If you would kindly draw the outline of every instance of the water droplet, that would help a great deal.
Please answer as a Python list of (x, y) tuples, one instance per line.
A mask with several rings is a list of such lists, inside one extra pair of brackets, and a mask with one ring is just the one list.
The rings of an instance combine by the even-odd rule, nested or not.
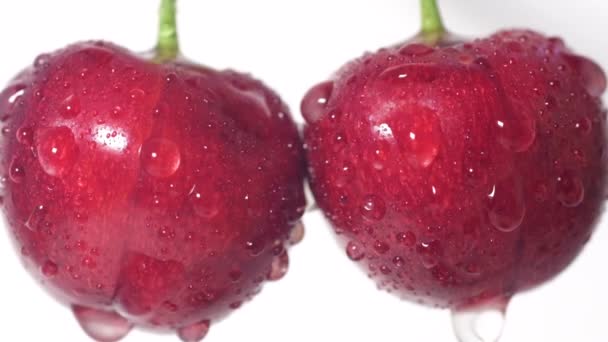
[(105, 311), (78, 306), (73, 306), (73, 312), (83, 330), (93, 339), (100, 342), (115, 342), (120, 340), (126, 336), (131, 330), (133, 326), (129, 321), (116, 313), (109, 311)]
[(581, 179), (577, 177), (569, 172), (565, 172), (557, 178), (557, 186), (556, 190), (557, 194), (557, 198), (562, 205), (566, 207), (576, 207), (581, 204), (584, 199), (585, 195), (585, 191), (584, 186)]
[(358, 261), (362, 260), (365, 256), (365, 253), (363, 249), (359, 243), (352, 241), (347, 244), (346, 251), (347, 255), (350, 259), (354, 261)]
[(72, 118), (76, 116), (80, 113), (81, 108), (80, 106), (80, 102), (76, 96), (72, 94), (72, 95), (69, 96), (61, 103), (60, 108), (61, 113), (63, 117), (68, 118)]
[(283, 247), (281, 253), (274, 258), (271, 265), (271, 269), (266, 278), (271, 281), (275, 281), (280, 279), (284, 277), (288, 270), (289, 264), (289, 259), (287, 251)]
[(433, 52), (434, 48), (431, 47), (426, 45), (417, 43), (412, 43), (414, 44), (409, 44), (401, 48), (399, 51), (400, 54), (406, 56), (422, 56), (427, 55)]
[(18, 129), (16, 133), (16, 137), (18, 141), (18, 142), (26, 146), (31, 146), (33, 143), (33, 132), (32, 128), (25, 126), (23, 126)]
[(386, 206), (384, 201), (379, 197), (375, 195), (368, 195), (363, 199), (363, 203), (361, 209), (361, 214), (367, 219), (376, 221), (381, 219), (385, 216), (386, 210)]
[(304, 118), (309, 124), (311, 124), (321, 119), (324, 114), (333, 91), (334, 84), (333, 81), (328, 81), (317, 85), (308, 91), (301, 103), (301, 111)]
[(383, 254), (387, 253), (390, 249), (390, 247), (387, 243), (380, 241), (376, 241), (374, 245), (374, 250), (379, 254)]
[(581, 56), (570, 54), (563, 54), (569, 64), (574, 69), (581, 79), (585, 88), (590, 95), (594, 97), (600, 97), (605, 92), (607, 85), (606, 75), (601, 68), (601, 67), (591, 60)]
[(408, 247), (412, 247), (416, 242), (416, 238), (415, 234), (409, 231), (408, 232), (402, 233), (398, 233), (396, 238), (399, 243), (403, 244)]
[(298, 220), (292, 229), (289, 236), (289, 241), (290, 245), (295, 245), (299, 243), (303, 240), (305, 233), (305, 228), (301, 220)]
[(392, 261), (395, 266), (399, 268), (403, 266), (404, 264), (404, 260), (403, 258), (399, 256), (395, 256)]
[(141, 99), (145, 96), (145, 91), (141, 90), (143, 89), (136, 88), (134, 89), (132, 89), (129, 93), (130, 98), (134, 101), (137, 101)]
[(441, 144), (442, 133), (438, 119), (434, 111), (426, 107), (417, 107), (410, 112), (401, 114), (397, 113), (400, 118), (397, 122), (391, 125), (392, 131), (398, 143), (401, 153), (410, 165), (416, 168), (428, 168), (433, 164), (439, 153)]
[(13, 182), (18, 183), (22, 183), (25, 178), (25, 172), (24, 168), (20, 164), (18, 160), (19, 159), (13, 159), (9, 167), (9, 177)]
[(245, 248), (249, 251), (252, 256), (257, 256), (261, 254), (264, 250), (266, 246), (264, 241), (262, 240), (250, 240), (245, 243)]
[(11, 90), (10, 96), (8, 98), (8, 103), (12, 106), (14, 106), (18, 101), (24, 95), (26, 90), (26, 86), (22, 84), (17, 84), (8, 89)]
[(37, 140), (37, 150), (38, 160), (43, 170), (48, 174), (52, 176), (60, 177), (67, 173), (74, 165), (78, 157), (79, 151), (72, 132), (69, 128), (62, 126), (63, 127), (49, 128), (41, 131)]
[(209, 330), (210, 326), (210, 320), (205, 320), (200, 322), (186, 327), (182, 327), (178, 329), (178, 334), (180, 339), (184, 342), (198, 342), (203, 340), (207, 334)]
[(523, 115), (506, 115), (499, 117), (496, 121), (496, 127), (498, 130), (498, 140), (502, 146), (511, 151), (518, 152), (525, 152), (532, 146), (536, 139), (536, 125), (533, 119)]
[(581, 118), (575, 123), (575, 128), (577, 132), (582, 135), (585, 135), (590, 133), (592, 128), (592, 121), (586, 116), (585, 116)]
[(48, 54), (41, 54), (35, 58), (33, 65), (35, 68), (42, 69), (47, 67), (49, 63), (50, 55)]
[(430, 269), (438, 265), (443, 252), (440, 241), (435, 240), (428, 242), (424, 242), (418, 245), (416, 250), (420, 258), (421, 263), (425, 268)]
[(525, 205), (520, 187), (512, 180), (506, 180), (493, 186), (488, 196), (489, 206), (488, 216), (493, 226), (497, 229), (503, 232), (511, 232), (515, 230), (522, 224), (526, 211)]
[(58, 272), (58, 266), (53, 262), (49, 260), (48, 260), (41, 266), (41, 271), (45, 277), (51, 277), (55, 276)]
[(354, 176), (354, 171), (352, 166), (348, 163), (344, 163), (341, 167), (338, 168), (338, 172), (336, 176), (334, 184), (338, 187), (341, 188), (346, 186), (349, 185)]
[(193, 192), (189, 195), (193, 208), (197, 215), (205, 219), (211, 219), (217, 216), (220, 210), (219, 206), (220, 200), (220, 194), (213, 192), (208, 192), (200, 191), (196, 186)]
[(37, 231), (44, 222), (44, 219), (46, 215), (47, 211), (47, 210), (46, 206), (42, 205), (38, 205), (33, 209), (25, 223), (25, 226), (32, 231)]
[(143, 144), (141, 148), (141, 161), (143, 169), (152, 176), (160, 178), (165, 178), (174, 174), (180, 166), (181, 158), (180, 152), (178, 146), (172, 141), (165, 139), (160, 138), (156, 139), (150, 139)]
[(506, 303), (498, 305), (492, 304), (487, 304), (483, 307), (459, 310), (452, 311), (452, 322), (454, 331), (456, 336), (460, 342), (498, 342), (503, 332), (505, 321)]

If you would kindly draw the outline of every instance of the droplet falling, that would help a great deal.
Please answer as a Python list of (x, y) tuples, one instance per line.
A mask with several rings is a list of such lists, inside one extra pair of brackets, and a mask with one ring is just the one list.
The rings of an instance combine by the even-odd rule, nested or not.
[(126, 336), (134, 326), (129, 321), (116, 313), (111, 311), (106, 311), (78, 306), (73, 306), (73, 312), (80, 325), (87, 335), (99, 342), (115, 342), (120, 340)]
[(324, 114), (333, 91), (333, 81), (328, 81), (315, 86), (306, 94), (301, 104), (301, 111), (304, 118), (308, 123), (313, 123), (321, 119)]
[(180, 339), (184, 342), (198, 342), (203, 340), (206, 336), (209, 330), (210, 326), (210, 321), (206, 320), (193, 324), (189, 326), (180, 328), (178, 330), (178, 335)]
[(305, 233), (305, 229), (304, 225), (300, 219), (299, 221), (297, 221), (291, 232), (289, 236), (289, 240), (290, 245), (294, 245), (298, 244), (303, 240)]
[(460, 342), (498, 342), (502, 335), (504, 328), (506, 307), (507, 303), (501, 304), (492, 303), (486, 306), (475, 309), (457, 310), (452, 311), (452, 322), (454, 331), (456, 336)]

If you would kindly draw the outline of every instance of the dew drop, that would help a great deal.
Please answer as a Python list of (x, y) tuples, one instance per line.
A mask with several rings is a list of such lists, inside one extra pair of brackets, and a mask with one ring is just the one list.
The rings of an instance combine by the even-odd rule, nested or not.
[(23, 182), (25, 178), (25, 172), (24, 168), (20, 164), (18, 160), (19, 159), (13, 159), (9, 167), (9, 177), (13, 182), (18, 184)]
[(301, 111), (303, 116), (307, 123), (311, 124), (321, 119), (324, 114), (333, 91), (334, 84), (333, 81), (328, 81), (317, 85), (308, 91), (301, 103)]
[(354, 261), (358, 261), (362, 260), (365, 256), (365, 253), (362, 247), (359, 243), (352, 241), (347, 244), (346, 251), (347, 255), (350, 259)]
[(46, 277), (54, 277), (58, 272), (58, 266), (53, 262), (49, 260), (48, 260), (42, 265), (41, 270), (42, 274)]
[(585, 195), (585, 191), (584, 186), (581, 179), (575, 176), (568, 172), (565, 172), (557, 178), (557, 186), (556, 188), (557, 198), (562, 205), (566, 207), (576, 207), (581, 204), (584, 199)]
[(144, 97), (146, 92), (141, 89), (137, 88), (134, 89), (132, 89), (129, 93), (130, 98), (134, 101), (138, 101)]
[(74, 165), (78, 157), (79, 151), (72, 132), (69, 128), (62, 126), (63, 127), (49, 128), (41, 131), (38, 137), (36, 145), (38, 160), (43, 170), (48, 174), (52, 176), (60, 177), (67, 173)]
[(274, 257), (271, 265), (271, 269), (266, 278), (271, 281), (281, 280), (286, 274), (288, 270), (289, 266), (289, 259), (287, 251), (283, 248), (280, 254)]
[(434, 48), (431, 47), (426, 45), (417, 43), (412, 43), (414, 44), (409, 44), (401, 48), (399, 51), (400, 54), (406, 56), (422, 56), (427, 55), (433, 52)]
[(77, 320), (84, 331), (88, 335), (93, 339), (100, 342), (115, 342), (120, 340), (126, 336), (134, 326), (129, 321), (116, 313), (109, 311), (105, 311), (78, 306), (73, 306), (73, 312)]
[(338, 187), (341, 188), (349, 185), (350, 181), (353, 179), (354, 175), (354, 171), (352, 166), (348, 163), (344, 163), (343, 165), (338, 168), (338, 171), (335, 180), (334, 184)]
[(72, 118), (78, 115), (81, 111), (80, 102), (76, 96), (72, 94), (72, 95), (69, 96), (61, 103), (60, 108), (61, 113), (63, 117), (68, 118)]
[(397, 241), (398, 242), (406, 246), (407, 247), (413, 247), (416, 242), (416, 238), (415, 234), (409, 231), (402, 233), (398, 233), (396, 237)]
[(424, 242), (418, 245), (416, 250), (420, 258), (421, 263), (425, 268), (430, 269), (438, 265), (443, 252), (440, 241), (435, 240), (428, 242)]
[(197, 215), (205, 219), (211, 219), (217, 216), (220, 210), (218, 204), (220, 201), (220, 197), (218, 193), (212, 192), (206, 193), (208, 192), (199, 191), (196, 186), (193, 191), (190, 195), (190, 201)]
[(205, 320), (198, 323), (196, 323), (186, 327), (182, 327), (178, 329), (178, 335), (180, 339), (184, 342), (197, 342), (201, 341), (205, 338), (208, 333), (210, 326), (210, 320)]
[(301, 220), (297, 221), (290, 233), (288, 242), (289, 241), (290, 245), (296, 245), (300, 243), (303, 239), (305, 234), (305, 227)]
[(390, 250), (390, 246), (386, 243), (381, 241), (376, 241), (374, 245), (374, 250), (379, 254), (385, 254)]
[(250, 240), (245, 243), (245, 248), (249, 251), (252, 256), (257, 256), (261, 254), (264, 250), (266, 246), (263, 240)]
[(581, 118), (575, 123), (575, 128), (577, 132), (581, 135), (586, 135), (590, 133), (592, 129), (592, 123), (590, 119), (586, 116), (585, 116)]
[(376, 221), (380, 220), (385, 216), (386, 210), (386, 205), (384, 201), (379, 197), (375, 195), (368, 195), (363, 199), (363, 203), (361, 207), (361, 214), (366, 218), (370, 220)]
[(26, 146), (31, 146), (33, 143), (33, 135), (34, 135), (33, 131), (31, 127), (23, 126), (18, 129), (16, 133), (16, 137), (18, 142)]
[(505, 323), (506, 302), (505, 304), (487, 304), (483, 307), (472, 309), (452, 310), (452, 323), (455, 334), (460, 342), (498, 342), (502, 335)]
[(50, 55), (48, 54), (41, 54), (35, 58), (33, 65), (35, 68), (42, 69), (48, 66)]
[(526, 211), (524, 200), (520, 189), (513, 180), (506, 180), (493, 186), (488, 196), (489, 206), (488, 216), (493, 226), (500, 231), (505, 232), (511, 232), (515, 230), (522, 224)]
[(498, 130), (498, 140), (502, 146), (511, 151), (518, 152), (525, 152), (532, 146), (536, 139), (536, 125), (534, 120), (523, 115), (516, 116), (514, 115), (507, 115), (499, 117), (496, 121), (496, 127)]
[(590, 95), (594, 97), (599, 97), (605, 92), (607, 85), (606, 75), (601, 68), (601, 67), (591, 60), (581, 56), (570, 54), (565, 54), (564, 56), (569, 64), (574, 69), (581, 79), (585, 88)]
[(166, 139), (158, 138), (146, 141), (141, 148), (141, 154), (140, 156), (143, 169), (152, 176), (160, 178), (165, 178), (174, 174), (180, 166), (181, 158), (180, 152), (178, 146), (172, 141)]
[(26, 90), (26, 86), (22, 84), (18, 84), (16, 85), (15, 85), (8, 89), (11, 91), (11, 92), (8, 98), (8, 101), (9, 105), (14, 106), (18, 101), (18, 100), (24, 96)]
[(45, 205), (38, 205), (33, 209), (25, 223), (25, 226), (32, 231), (36, 231), (41, 227), (44, 222), (45, 216), (46, 218), (47, 209)]
[(442, 134), (438, 118), (433, 110), (425, 107), (419, 107), (415, 109), (415, 114), (411, 113), (407, 115), (400, 115), (403, 119), (399, 119), (399, 124), (392, 125), (392, 130), (400, 148), (402, 154), (410, 165), (416, 168), (428, 168), (433, 164), (439, 153), (441, 144)]

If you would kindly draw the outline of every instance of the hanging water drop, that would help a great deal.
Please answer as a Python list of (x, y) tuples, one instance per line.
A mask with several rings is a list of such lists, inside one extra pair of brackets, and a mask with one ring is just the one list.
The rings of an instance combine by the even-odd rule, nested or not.
[(506, 302), (503, 304), (493, 304), (474, 309), (453, 310), (452, 315), (452, 322), (454, 331), (456, 336), (460, 342), (498, 342), (502, 335), (505, 323)]
[(115, 342), (120, 340), (126, 336), (131, 330), (133, 326), (130, 322), (121, 316), (114, 312), (94, 309), (78, 306), (73, 306), (73, 312), (80, 325), (87, 335), (99, 342)]
[(189, 326), (183, 327), (178, 329), (178, 334), (180, 339), (184, 342), (198, 342), (203, 340), (207, 334), (210, 327), (210, 321), (206, 320), (197, 323)]

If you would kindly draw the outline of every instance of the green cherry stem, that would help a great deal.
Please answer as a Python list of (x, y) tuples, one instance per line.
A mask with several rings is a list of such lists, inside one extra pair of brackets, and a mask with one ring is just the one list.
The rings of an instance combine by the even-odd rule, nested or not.
[(436, 41), (447, 32), (443, 24), (440, 12), (436, 0), (420, 0), (421, 9), (422, 23), (421, 35), (426, 41), (431, 42)]
[(156, 50), (156, 60), (160, 62), (166, 62), (175, 59), (179, 54), (179, 45), (177, 29), (176, 10), (176, 0), (161, 0), (160, 13), (160, 22), (158, 34), (158, 40)]

